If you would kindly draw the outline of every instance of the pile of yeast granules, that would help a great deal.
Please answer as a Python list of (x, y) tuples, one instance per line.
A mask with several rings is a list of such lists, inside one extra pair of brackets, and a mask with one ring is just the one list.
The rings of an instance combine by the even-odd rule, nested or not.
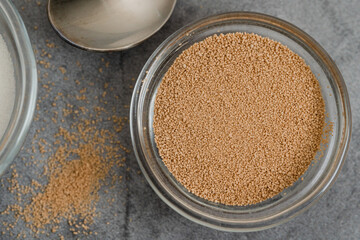
[(154, 113), (154, 124), (155, 140), (162, 160), (176, 179), (193, 194), (210, 201), (230, 205), (246, 205), (258, 203), (274, 196), (293, 184), (306, 171), (319, 149), (325, 120), (325, 107), (319, 84), (311, 70), (302, 58), (280, 43), (254, 34), (240, 33), (231, 33), (211, 36), (187, 49), (176, 59), (163, 78), (156, 97)]
[[(39, 93), (33, 127), (29, 133), (30, 141), (19, 154), (18, 158), (6, 175), (0, 178), (0, 188), (4, 193), (5, 189), (10, 192), (5, 194), (8, 205), (0, 205), (0, 239), (96, 239), (106, 231), (114, 226), (121, 230), (121, 224), (126, 213), (121, 204), (125, 205), (127, 188), (126, 183), (122, 184), (122, 179), (128, 176), (130, 169), (126, 167), (125, 157), (130, 153), (129, 147), (124, 140), (128, 133), (124, 130), (128, 123), (128, 105), (122, 105), (118, 89), (124, 87), (119, 80), (113, 82), (109, 76), (111, 55), (106, 55), (109, 61), (102, 58), (97, 64), (98, 68), (84, 66), (77, 61), (76, 66), (67, 70), (65, 65), (60, 66), (53, 64), (52, 58), (48, 51), (56, 47), (53, 43), (46, 42), (47, 49), (35, 50), (35, 54), (42, 59), (38, 61)], [(71, 77), (69, 71), (76, 72)]]
[[(95, 220), (99, 215), (97, 208), (101, 195), (107, 199), (101, 199), (109, 206), (115, 201), (114, 196), (106, 193), (117, 185), (123, 179), (118, 174), (120, 168), (124, 167), (125, 156), (130, 150), (121, 145), (118, 135), (127, 122), (127, 117), (114, 117), (104, 120), (98, 117), (97, 120), (90, 120), (76, 110), (66, 109), (65, 112), (74, 115), (76, 111), (80, 114), (73, 119), (73, 124), (67, 129), (60, 127), (55, 135), (53, 144), (48, 143), (45, 139), (38, 139), (39, 153), (53, 152), (39, 173), (39, 180), (32, 179), (30, 184), (21, 184), (16, 169), (14, 169), (8, 190), (16, 196), (16, 203), (9, 205), (0, 215), (14, 216), (14, 221), (2, 222), (3, 227), (2, 231), (3, 235), (10, 233), (14, 230), (18, 222), (23, 222), (27, 228), (31, 230), (31, 234), (20, 233), (15, 237), (24, 239), (36, 237), (42, 239), (45, 233), (47, 237), (56, 235), (60, 240), (65, 238), (57, 232), (66, 221), (69, 230), (74, 236), (81, 237), (98, 234), (91, 230)], [(114, 129), (100, 128), (99, 124), (106, 124), (108, 120)], [(85, 112), (90, 111), (86, 108), (81, 109)]]

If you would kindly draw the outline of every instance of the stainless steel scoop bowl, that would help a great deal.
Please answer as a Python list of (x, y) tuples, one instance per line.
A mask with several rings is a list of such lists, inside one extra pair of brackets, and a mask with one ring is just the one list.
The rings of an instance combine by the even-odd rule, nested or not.
[(48, 0), (48, 17), (52, 26), (59, 35), (65, 40), (71, 44), (86, 50), (103, 51), (115, 51), (130, 48), (140, 43), (158, 31), (165, 23), (169, 18), (176, 4), (176, 0)]

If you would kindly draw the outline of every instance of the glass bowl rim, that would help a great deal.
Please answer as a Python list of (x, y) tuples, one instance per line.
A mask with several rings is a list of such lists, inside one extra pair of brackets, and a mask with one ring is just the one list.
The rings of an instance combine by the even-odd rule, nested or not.
[(1, 148), (0, 155), (1, 164), (3, 165), (0, 171), (0, 177), (17, 155), (24, 142), (31, 124), (35, 110), (37, 94), (37, 71), (35, 58), (31, 43), (24, 23), (14, 4), (10, 1), (1, 1), (0, 6), (6, 20), (17, 50), (18, 52), (20, 65), (22, 90), (17, 97), (19, 102), (19, 106), (16, 110), (14, 105), (13, 111), (20, 110), (19, 114), (14, 117), (14, 111), (10, 121), (14, 123), (13, 127), (9, 127), (9, 125), (4, 134), (9, 136), (6, 140), (2, 139), (0, 143)]
[[(250, 12), (244, 12), (232, 12), (222, 13), (202, 18), (187, 25), (181, 28), (169, 36), (166, 40), (162, 42), (149, 58), (140, 73), (133, 91), (131, 102), (129, 122), (130, 122), (130, 131), (135, 155), (141, 170), (149, 184), (159, 197), (169, 206), (181, 215), (195, 222), (205, 226), (219, 230), (238, 232), (246, 232), (267, 229), (288, 221), (299, 214), (303, 212), (319, 200), (324, 193), (332, 186), (342, 167), (346, 156), (351, 136), (351, 111), (349, 98), (343, 78), (335, 63), (323, 48), (311, 37), (299, 28), (288, 22), (272, 16), (260, 13)], [(341, 136), (342, 140), (339, 146), (339, 154), (331, 169), (331, 174), (328, 173), (322, 182), (318, 185), (313, 193), (305, 198), (299, 203), (289, 209), (287, 209), (273, 217), (277, 221), (269, 223), (269, 220), (264, 220), (262, 226), (250, 227), (229, 227), (211, 223), (198, 217), (193, 216), (191, 210), (182, 205), (178, 202), (174, 202), (168, 199), (161, 191), (161, 186), (154, 182), (142, 163), (147, 161), (141, 157), (142, 150), (139, 143), (139, 138), (137, 120), (138, 112), (139, 94), (143, 84), (142, 83), (147, 76), (147, 72), (156, 61), (158, 55), (170, 44), (174, 42), (177, 38), (186, 34), (190, 34), (193, 30), (207, 25), (213, 21), (220, 21), (235, 19), (239, 18), (265, 22), (270, 25), (289, 31), (302, 39), (308, 47), (316, 50), (316, 54), (320, 55), (321, 59), (325, 61), (327, 66), (336, 80), (336, 85), (339, 87), (340, 95), (344, 112), (343, 115), (345, 126)]]

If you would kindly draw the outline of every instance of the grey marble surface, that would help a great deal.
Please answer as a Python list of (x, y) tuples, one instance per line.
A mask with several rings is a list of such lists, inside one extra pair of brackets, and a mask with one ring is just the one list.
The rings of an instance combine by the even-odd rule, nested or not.
[[(21, 159), (34, 161), (27, 149), (31, 148), (31, 140), (37, 130), (46, 127), (47, 131), (41, 132), (41, 137), (51, 141), (52, 134), (58, 126), (51, 122), (51, 111), (55, 109), (51, 104), (51, 100), (58, 91), (70, 94), (74, 94), (85, 86), (94, 95), (101, 95), (105, 81), (111, 85), (120, 97), (119, 99), (107, 99), (109, 106), (129, 105), (132, 92), (130, 85), (135, 84), (131, 79), (136, 77), (149, 56), (162, 41), (177, 29), (194, 20), (217, 13), (231, 11), (253, 11), (269, 14), (291, 22), (305, 31), (321, 44), (335, 61), (342, 73), (347, 85), (350, 96), (353, 116), (353, 134), (346, 162), (335, 184), (318, 203), (304, 213), (287, 223), (268, 230), (250, 233), (227, 233), (207, 228), (194, 223), (182, 217), (161, 201), (146, 182), (143, 176), (138, 173), (139, 169), (133, 153), (127, 155), (126, 165), (123, 171), (124, 179), (114, 190), (119, 192), (115, 205), (107, 208), (106, 204), (98, 206), (98, 210), (102, 215), (91, 228), (99, 234), (91, 237), (73, 236), (70, 231), (66, 231), (66, 223), (61, 233), (68, 239), (234, 239), (360, 239), (360, 150), (360, 80), (360, 1), (315, 0), (292, 1), (286, 0), (224, 0), (220, 1), (210, 0), (179, 0), (171, 18), (161, 30), (139, 46), (123, 52), (109, 53), (86, 52), (71, 46), (61, 40), (52, 29), (47, 19), (45, 0), (14, 0), (27, 27), (33, 47), (38, 51), (36, 57), (38, 61), (44, 60), (51, 64), (50, 69), (38, 63), (39, 77), (39, 98), (47, 97), (49, 101), (42, 101), (37, 112), (45, 121), (34, 121), (24, 147), (14, 162), (18, 173), (24, 177), (22, 181), (29, 181), (40, 171), (35, 167), (25, 167)], [(0, 211), (15, 200), (3, 186), (0, 190)], [(131, 148), (129, 128), (125, 127), (120, 137), (125, 146)], [(15, 235), (22, 231), (27, 232), (26, 227), (20, 223), (12, 230)], [(49, 81), (54, 83), (53, 90), (49, 93), (41, 85)], [(111, 64), (101, 73), (97, 70), (103, 66), (102, 58)], [(69, 80), (65, 81), (59, 67), (64, 67)], [(124, 116), (128, 114), (128, 109), (120, 107), (119, 114)], [(42, 56), (42, 48), (52, 55), (50, 60), (47, 55)], [(0, 239), (13, 239), (8, 234), (0, 235)], [(48, 239), (59, 239), (57, 234), (50, 234)], [(8, 170), (1, 179), (8, 178), (12, 171)], [(41, 159), (44, 163), (46, 158), (35, 155), (33, 159)], [(56, 48), (47, 47), (46, 43), (54, 43)], [(0, 216), (0, 222), (9, 220), (4, 216)], [(86, 81), (95, 82), (94, 86), (88, 86)], [(42, 77), (45, 72), (49, 74), (47, 80)], [(76, 66), (77, 61), (81, 63), (82, 69)], [(80, 80), (80, 84), (76, 84), (75, 79)]]

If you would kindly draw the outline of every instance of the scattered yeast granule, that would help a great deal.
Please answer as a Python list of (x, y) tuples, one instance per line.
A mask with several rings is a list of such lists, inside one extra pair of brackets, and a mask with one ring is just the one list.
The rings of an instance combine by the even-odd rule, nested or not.
[(163, 161), (175, 178), (192, 193), (207, 200), (228, 205), (246, 205), (258, 203), (274, 196), (293, 184), (308, 168), (319, 149), (325, 120), (325, 107), (318, 81), (303, 59), (281, 43), (254, 34), (242, 33), (231, 33), (211, 36), (193, 45), (178, 56), (163, 78), (156, 97), (153, 123), (156, 144)]

